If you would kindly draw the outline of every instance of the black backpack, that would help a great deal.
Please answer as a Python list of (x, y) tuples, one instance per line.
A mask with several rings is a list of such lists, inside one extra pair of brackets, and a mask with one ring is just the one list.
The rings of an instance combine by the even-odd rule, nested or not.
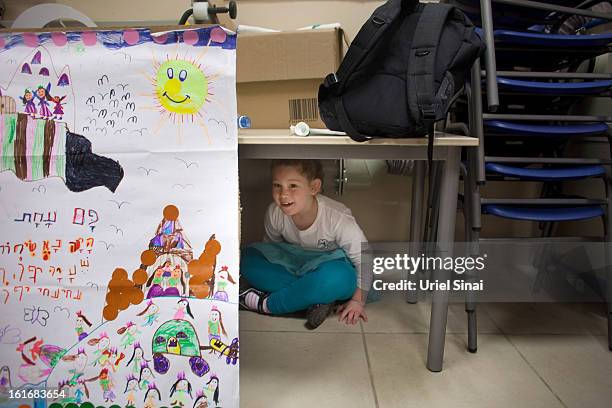
[(399, 138), (429, 135), (428, 159), (431, 163), (434, 126), (435, 121), (445, 118), (452, 101), (463, 87), (466, 75), (474, 62), (484, 51), (484, 45), (468, 18), (458, 9), (448, 4), (420, 3), (415, 0), (390, 0), (377, 9), (363, 26), (350, 46), (337, 72), (328, 75), (319, 89), (318, 99), (321, 118), (329, 129), (346, 132), (354, 141), (364, 141), (377, 137)]

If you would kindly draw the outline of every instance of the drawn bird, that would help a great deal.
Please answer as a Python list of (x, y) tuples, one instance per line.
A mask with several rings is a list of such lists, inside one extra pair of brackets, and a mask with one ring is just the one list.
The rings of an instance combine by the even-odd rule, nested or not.
[(140, 169), (144, 170), (147, 176), (150, 175), (151, 172), (157, 172), (159, 171), (153, 168), (148, 169), (142, 166), (138, 167), (138, 169)]
[(45, 194), (46, 192), (46, 187), (43, 185), (39, 185), (38, 187), (32, 188), (32, 192), (36, 191), (40, 193)]
[(124, 89), (130, 85), (126, 84), (123, 84), (119, 83), (115, 85), (118, 87), (121, 87), (123, 91), (124, 90), (126, 90)]
[(143, 128), (137, 129), (130, 131), (133, 133), (139, 133), (140, 136), (142, 136), (144, 130), (148, 130), (149, 129), (145, 127)]
[(211, 118), (207, 121), (211, 122), (211, 121), (216, 123), (218, 125), (224, 127), (226, 134), (228, 130), (227, 125), (224, 121), (221, 121)]
[(107, 200), (116, 204), (118, 209), (122, 209), (120, 208), (125, 204), (131, 204), (130, 202), (124, 201), (119, 202), (115, 200)]
[(195, 165), (196, 167), (200, 167), (199, 166), (197, 162), (189, 162), (181, 158), (175, 157), (175, 159), (181, 161), (186, 167), (187, 168), (192, 167), (190, 166)]
[(96, 241), (99, 242), (105, 245), (107, 252), (110, 248), (114, 247), (114, 244), (110, 243), (106, 243), (108, 242), (101, 240)]
[(110, 227), (113, 227), (115, 229), (115, 233), (117, 234), (121, 233), (122, 236), (123, 234), (123, 230), (115, 225), (113, 224), (111, 224)]

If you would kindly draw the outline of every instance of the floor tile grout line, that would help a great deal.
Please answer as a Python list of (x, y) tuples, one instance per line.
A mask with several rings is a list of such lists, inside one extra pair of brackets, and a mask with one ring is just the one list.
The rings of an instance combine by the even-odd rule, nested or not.
[(504, 336), (506, 339), (517, 352), (525, 362), (537, 376), (540, 380), (542, 382), (561, 404), (563, 407), (568, 408), (568, 407), (561, 398), (552, 388), (539, 372), (537, 370), (526, 357), (519, 349), (516, 345), (510, 338), (509, 336), (504, 333)]
[(493, 316), (485, 308), (481, 308), (482, 312), (484, 312), (489, 318), (493, 324), (499, 331), (506, 340), (516, 351), (528, 366), (536, 375), (545, 386), (560, 403), (563, 407), (568, 408), (567, 406), (557, 393), (556, 393), (548, 383), (542, 376), (528, 360), (524, 354), (519, 350), (515, 343), (511, 340), (509, 336), (503, 329), (500, 325), (498, 325)]
[(374, 404), (374, 408), (379, 408), (379, 403), (375, 385), (374, 381), (374, 377), (372, 372), (371, 363), (368, 350), (366, 338), (365, 336), (366, 334), (363, 327), (363, 323), (359, 322), (360, 326), (365, 355), (368, 372), (371, 388), (373, 394), (375, 406)]

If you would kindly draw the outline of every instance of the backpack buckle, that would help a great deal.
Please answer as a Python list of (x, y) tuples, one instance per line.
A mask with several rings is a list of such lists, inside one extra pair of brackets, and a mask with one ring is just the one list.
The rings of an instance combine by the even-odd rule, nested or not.
[(337, 76), (336, 73), (329, 73), (325, 78), (323, 83), (326, 88), (330, 88), (336, 85), (339, 81)]
[(421, 111), (422, 115), (424, 120), (435, 120), (436, 116), (435, 111), (433, 108), (422, 108)]

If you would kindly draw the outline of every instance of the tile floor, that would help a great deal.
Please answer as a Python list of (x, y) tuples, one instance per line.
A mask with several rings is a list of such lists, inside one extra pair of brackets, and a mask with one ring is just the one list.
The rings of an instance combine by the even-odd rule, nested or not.
[(330, 318), (316, 331), (305, 330), (302, 319), (260, 316), (246, 311), (240, 311), (241, 339), (241, 373), (240, 380), (241, 408), (353, 407), (358, 408), (423, 407), (571, 407), (612, 407), (612, 355), (607, 346), (607, 324), (603, 305), (580, 304), (480, 304), (478, 311), (479, 350), (475, 355), (466, 352), (466, 319), (462, 304), (452, 304), (449, 311), (444, 370), (437, 374), (425, 369), (430, 305), (427, 301), (407, 305), (401, 295), (386, 294), (380, 301), (367, 307), (370, 322), (349, 328)]

